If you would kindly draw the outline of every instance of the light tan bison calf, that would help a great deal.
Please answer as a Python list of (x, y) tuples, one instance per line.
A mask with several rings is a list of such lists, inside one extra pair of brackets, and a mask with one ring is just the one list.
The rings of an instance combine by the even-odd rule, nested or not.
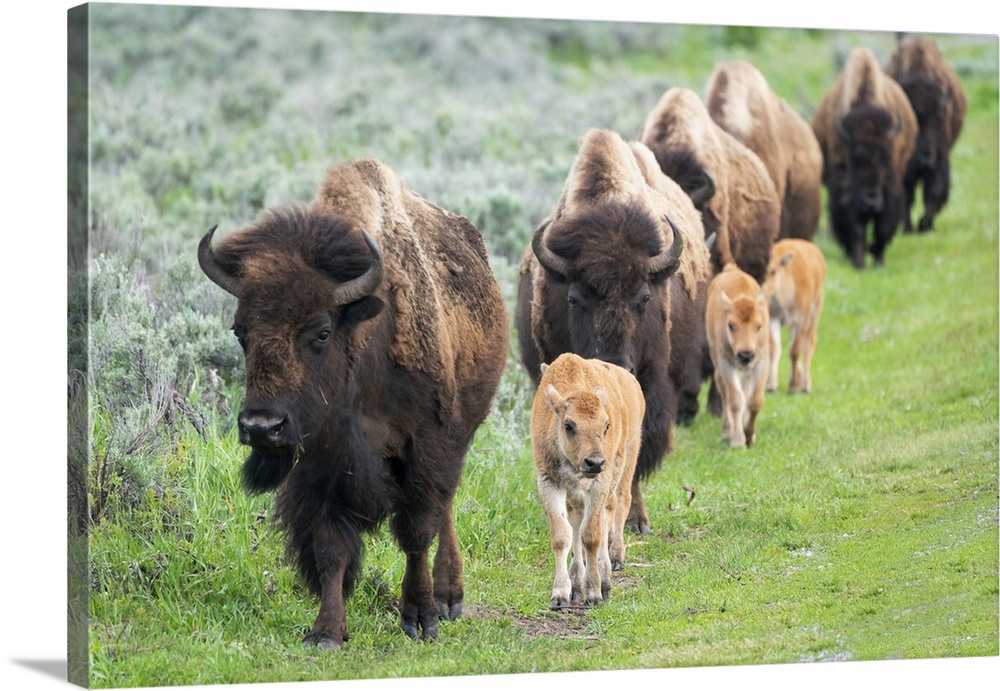
[(811, 242), (798, 239), (784, 239), (774, 245), (762, 289), (767, 300), (770, 312), (770, 365), (767, 390), (776, 392), (779, 360), (781, 353), (781, 326), (790, 326), (790, 339), (789, 356), (792, 363), (788, 388), (789, 394), (798, 391), (807, 392), (811, 390), (811, 363), (817, 340), (817, 329), (823, 305), (826, 264), (821, 250)]
[[(542, 365), (542, 375), (532, 408), (531, 435), (540, 497), (547, 514), (556, 568), (550, 608), (560, 609), (582, 600), (588, 605), (600, 603), (609, 597), (611, 571), (621, 568), (625, 557), (624, 528), (631, 501), (631, 488), (641, 440), (641, 427), (646, 406), (639, 382), (623, 368), (595, 359), (584, 359), (572, 353), (564, 353), (547, 366)], [(572, 546), (572, 563), (567, 571), (567, 558)]]
[(729, 263), (710, 283), (706, 309), (706, 332), (710, 356), (714, 369), (714, 379), (722, 400), (722, 436), (733, 449), (752, 445), (756, 438), (756, 419), (762, 407), (770, 362), (769, 351), (769, 308), (760, 285), (753, 277), (739, 269), (735, 264)]

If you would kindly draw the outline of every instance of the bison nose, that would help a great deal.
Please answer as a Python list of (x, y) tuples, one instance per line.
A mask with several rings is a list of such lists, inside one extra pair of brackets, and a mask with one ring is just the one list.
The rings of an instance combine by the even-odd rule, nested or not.
[(601, 458), (585, 458), (583, 464), (583, 470), (585, 474), (592, 476), (599, 474), (603, 470), (605, 463), (605, 459)]
[(932, 168), (936, 162), (936, 151), (932, 149), (920, 152), (919, 157), (919, 163), (926, 168)]
[(279, 447), (285, 445), (288, 417), (264, 413), (252, 413), (242, 412), (238, 418), (240, 443), (255, 447)]
[(753, 360), (755, 356), (754, 352), (749, 350), (744, 350), (736, 353), (737, 359), (741, 365), (746, 365), (750, 364)]
[(864, 190), (861, 195), (861, 201), (865, 208), (876, 211), (881, 210), (883, 203), (882, 190), (875, 188)]

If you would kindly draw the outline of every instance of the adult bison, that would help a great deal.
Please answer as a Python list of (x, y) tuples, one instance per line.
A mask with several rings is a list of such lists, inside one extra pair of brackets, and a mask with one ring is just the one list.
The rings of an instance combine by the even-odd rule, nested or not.
[(950, 190), (950, 152), (961, 131), (967, 107), (967, 102), (961, 82), (954, 70), (943, 58), (935, 42), (929, 38), (915, 36), (900, 38), (894, 53), (884, 67), (885, 72), (898, 82), (908, 98), (917, 118), (919, 128), (915, 148), (907, 166), (903, 181), (905, 197), (903, 232), (912, 232), (911, 210), (918, 184), (922, 184), (924, 203), (924, 213), (918, 224), (918, 231), (932, 230), (935, 217), (947, 202)]
[(844, 66), (815, 111), (812, 124), (824, 157), (823, 183), (827, 186), (831, 230), (857, 269), (865, 265), (867, 227), (871, 223), (873, 239), (869, 249), (876, 265), (883, 265), (885, 248), (892, 239), (904, 212), (903, 177), (914, 148), (918, 127), (916, 117), (904, 92), (894, 80), (883, 72), (873, 52), (866, 47), (852, 49)]
[(796, 237), (811, 240), (817, 231), (821, 210), (821, 189), (822, 155), (816, 138), (808, 122), (772, 91), (764, 76), (746, 60), (733, 60), (716, 65), (706, 85), (705, 101), (709, 114), (718, 125), (736, 137), (759, 157), (767, 170), (782, 203), (779, 238)]
[(526, 249), (519, 274), (516, 321), (523, 364), (537, 387), (543, 363), (551, 363), (562, 353), (571, 352), (586, 358), (597, 358), (623, 367), (638, 379), (646, 401), (641, 451), (632, 485), (632, 499), (627, 523), (635, 532), (648, 532), (649, 520), (638, 483), (658, 468), (664, 455), (672, 448), (677, 405), (670, 377), (670, 286), (667, 280), (679, 269), (684, 244), (678, 224), (688, 222), (694, 208), (680, 206), (647, 185), (629, 145), (617, 134), (604, 130), (589, 130), (580, 141), (579, 150), (556, 208), (535, 232), (530, 246)]
[(700, 97), (692, 91), (684, 88), (671, 88), (664, 93), (645, 121), (639, 138), (653, 153), (663, 172), (679, 184), (700, 211), (706, 236), (717, 235), (711, 251), (714, 272), (719, 272), (726, 263), (733, 262), (759, 281), (763, 281), (772, 245), (780, 230), (781, 201), (763, 163), (756, 154), (713, 121)]
[[(479, 232), (465, 219), (439, 209), (405, 188), (394, 172), (376, 160), (362, 159), (330, 168), (312, 205), (270, 211), (251, 225), (225, 236), (213, 247), (214, 226), (202, 239), (198, 253), (200, 265), (210, 279), (238, 299), (233, 328), (246, 357), (246, 397), (238, 419), (240, 441), (252, 449), (241, 470), (244, 487), (254, 494), (277, 488), (276, 516), (288, 534), (288, 552), (320, 600), (320, 611), (303, 644), (335, 649), (349, 638), (343, 600), (351, 594), (361, 562), (361, 532), (374, 529), (386, 518), (406, 559), (400, 606), (402, 630), (411, 637), (436, 637), (439, 617), (452, 620), (461, 613), (463, 594), (462, 564), (454, 528), (452, 505), (466, 452), (475, 431), (488, 412), (508, 350), (504, 305)], [(432, 579), (428, 567), (428, 549), (438, 536)]]

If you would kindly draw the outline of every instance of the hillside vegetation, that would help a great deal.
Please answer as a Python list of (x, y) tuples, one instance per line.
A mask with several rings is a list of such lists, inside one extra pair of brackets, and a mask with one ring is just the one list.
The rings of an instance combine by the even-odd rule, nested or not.
[(242, 395), (243, 355), (229, 330), (236, 302), (203, 277), (195, 260), (197, 241), (211, 225), (234, 230), (274, 205), (311, 200), (327, 165), (359, 156), (378, 157), (427, 200), (469, 218), (482, 231), (511, 313), (519, 258), (537, 224), (555, 206), (582, 134), (590, 127), (610, 128), (632, 139), (663, 90), (678, 85), (700, 92), (716, 61), (742, 56), (756, 65), (777, 93), (808, 119), (852, 46), (868, 45), (885, 61), (896, 38), (880, 33), (95, 4), (90, 7), (90, 281), (70, 284), (70, 311), (90, 301), (89, 538), (90, 681), (95, 688), (851, 660), (998, 655), (998, 128), (997, 37), (935, 36), (964, 82), (971, 108), (954, 153), (952, 198), (930, 234), (895, 236), (882, 269), (855, 271), (827, 234), (825, 211), (817, 241), (830, 265), (811, 393), (787, 396), (787, 360), (782, 363), (780, 392), (767, 396), (753, 449), (732, 452), (720, 439), (720, 420), (704, 413), (677, 434), (677, 448), (644, 488), (654, 529), (647, 537), (627, 536), (628, 557), (604, 606), (569, 614), (548, 611), (553, 566), (544, 513), (537, 498), (527, 425), (533, 390), (513, 349), (490, 415), (474, 440), (456, 502), (457, 532), (465, 561), (466, 607), (462, 620), (444, 623), (435, 643), (412, 642), (400, 632), (396, 607), (404, 562), (387, 529), (367, 537), (363, 574), (347, 609), (351, 641), (335, 654), (300, 647), (318, 605), (284, 560), (270, 496), (249, 497), (238, 484), (243, 457), (234, 426)]

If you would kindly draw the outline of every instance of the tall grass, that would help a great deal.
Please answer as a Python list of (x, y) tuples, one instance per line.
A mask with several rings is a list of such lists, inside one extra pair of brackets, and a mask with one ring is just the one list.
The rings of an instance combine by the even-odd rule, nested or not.
[(404, 562), (386, 530), (366, 537), (364, 569), (347, 613), (352, 636), (344, 651), (324, 656), (298, 645), (318, 606), (284, 561), (270, 497), (248, 497), (238, 485), (241, 450), (231, 426), (241, 398), (242, 356), (228, 329), (235, 304), (201, 276), (193, 261), (197, 241), (210, 225), (238, 228), (272, 205), (310, 199), (327, 165), (347, 158), (375, 155), (397, 170), (408, 185), (435, 203), (468, 217), (482, 230), (509, 309), (513, 306), (518, 260), (535, 226), (556, 202), (580, 137), (589, 126), (608, 127), (632, 138), (662, 91), (677, 84), (700, 91), (716, 60), (744, 57), (756, 63), (778, 93), (807, 118), (852, 45), (868, 44), (884, 59), (892, 49), (892, 34), (610, 23), (115, 5), (91, 7), (90, 283), (70, 286), (76, 300), (90, 299), (90, 676), (98, 687), (464, 674), (997, 654), (997, 538), (998, 368), (997, 39), (941, 35), (939, 43), (967, 85), (971, 114), (953, 157), (954, 193), (933, 234), (896, 237), (882, 270), (854, 271), (823, 229), (818, 240), (831, 268), (811, 396), (768, 396), (755, 449), (732, 453), (719, 441), (719, 419), (704, 415), (677, 435), (677, 448), (644, 490), (655, 528), (650, 536), (628, 540), (628, 560), (605, 606), (569, 615), (546, 610), (553, 568), (528, 445), (529, 381), (512, 349), (491, 414), (473, 442), (456, 503), (457, 532), (465, 560), (466, 617), (443, 626), (437, 643), (414, 643), (400, 634), (396, 607)]

